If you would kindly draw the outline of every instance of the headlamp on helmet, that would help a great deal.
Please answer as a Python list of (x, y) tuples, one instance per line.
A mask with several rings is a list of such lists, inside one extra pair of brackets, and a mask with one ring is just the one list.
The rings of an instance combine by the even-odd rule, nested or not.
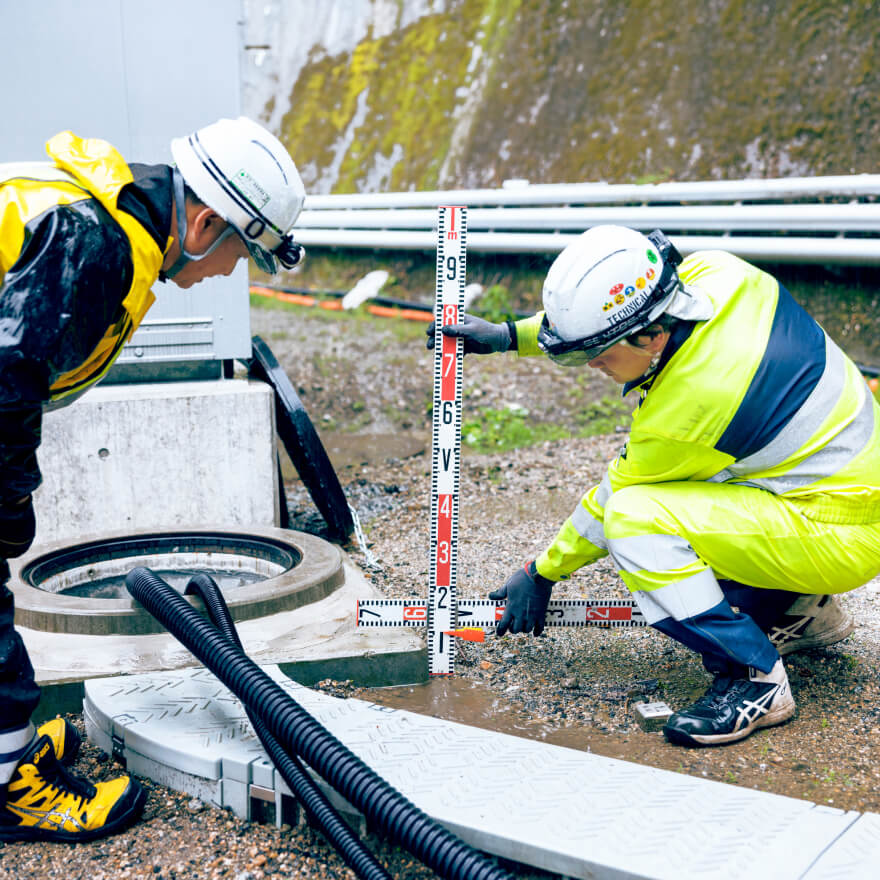
[(294, 241), (293, 236), (289, 233), (283, 236), (280, 243), (274, 250), (270, 251), (263, 247), (255, 241), (249, 239), (237, 229), (243, 240), (251, 257), (259, 269), (268, 274), (275, 274), (279, 262), (284, 269), (290, 270), (302, 262), (306, 254), (304, 247)]

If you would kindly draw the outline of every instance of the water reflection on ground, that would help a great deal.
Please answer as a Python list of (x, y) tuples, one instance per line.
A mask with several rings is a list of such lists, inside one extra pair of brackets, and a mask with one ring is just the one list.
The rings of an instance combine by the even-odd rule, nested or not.
[(556, 727), (541, 719), (535, 719), (481, 684), (459, 677), (433, 679), (423, 684), (384, 688), (374, 688), (364, 691), (360, 696), (377, 704), (507, 734), (581, 750), (605, 753), (605, 749), (594, 749), (597, 740), (604, 740), (606, 745), (613, 746), (610, 752), (619, 757), (620, 746), (628, 744), (629, 736), (615, 737), (595, 732), (583, 727)]

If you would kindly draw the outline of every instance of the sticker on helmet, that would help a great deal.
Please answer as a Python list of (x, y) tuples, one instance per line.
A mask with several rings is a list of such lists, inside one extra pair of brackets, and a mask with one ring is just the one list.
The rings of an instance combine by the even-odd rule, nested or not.
[[(622, 322), (632, 315), (638, 312), (644, 307), (650, 296), (647, 291), (641, 291), (637, 296), (627, 302), (625, 297), (621, 296), (620, 299), (627, 304), (622, 307), (617, 308), (614, 314), (608, 316), (607, 320), (610, 325), (614, 325)], [(603, 311), (608, 311), (616, 307), (615, 303), (608, 302), (603, 305)]]
[[(608, 293), (609, 299), (603, 303), (602, 310), (606, 312), (616, 309), (623, 304), (638, 291), (648, 295), (653, 288), (652, 282), (657, 274), (656, 269), (649, 265), (642, 270), (643, 274), (638, 276), (632, 283), (626, 284), (620, 282), (613, 284)], [(636, 311), (640, 303), (644, 302), (646, 296), (641, 296), (631, 302), (632, 308), (628, 307), (611, 318), (611, 323), (617, 323)], [(649, 249), (646, 254), (649, 261), (656, 264), (658, 260), (657, 255)]]
[(240, 193), (246, 198), (259, 210), (263, 208), (270, 200), (270, 196), (250, 174), (244, 169), (240, 169), (231, 182)]

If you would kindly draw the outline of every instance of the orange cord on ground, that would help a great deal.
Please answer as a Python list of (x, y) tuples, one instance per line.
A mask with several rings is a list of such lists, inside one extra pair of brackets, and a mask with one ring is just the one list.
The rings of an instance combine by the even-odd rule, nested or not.
[[(342, 310), (342, 299), (332, 300), (324, 300), (309, 295), (283, 292), (259, 285), (249, 285), (250, 293), (271, 298), (291, 304), (307, 306), (316, 306), (323, 309), (337, 311)], [(368, 313), (381, 317), (388, 317), (429, 322), (433, 320), (433, 313), (429, 311), (372, 305), (366, 305)]]

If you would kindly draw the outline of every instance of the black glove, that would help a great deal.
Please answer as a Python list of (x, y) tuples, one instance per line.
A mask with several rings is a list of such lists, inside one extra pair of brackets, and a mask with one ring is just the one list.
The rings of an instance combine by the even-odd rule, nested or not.
[[(442, 331), (445, 336), (464, 338), (464, 353), (486, 354), (510, 350), (516, 346), (516, 333), (512, 322), (496, 324), (469, 314), (462, 314), (461, 323), (443, 326)], [(433, 321), (426, 330), (428, 350), (433, 349), (435, 337), (435, 325)]]
[(534, 560), (516, 571), (499, 590), (489, 593), (489, 598), (495, 600), (507, 600), (504, 613), (496, 628), (496, 636), (503, 636), (506, 632), (519, 633), (532, 631), (536, 637), (543, 632), (546, 612), (554, 582), (537, 573)]
[(35, 519), (31, 497), (22, 502), (13, 502), (0, 505), (0, 557), (6, 559), (20, 556), (28, 550), (34, 538), (35, 532)]

